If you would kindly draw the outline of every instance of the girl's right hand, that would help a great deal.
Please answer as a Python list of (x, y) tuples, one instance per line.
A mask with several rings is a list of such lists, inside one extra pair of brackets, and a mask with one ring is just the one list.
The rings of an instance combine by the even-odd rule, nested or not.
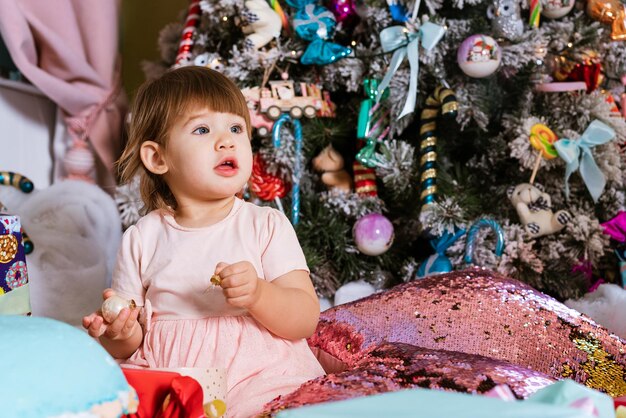
[[(138, 321), (137, 320), (140, 309), (136, 308), (132, 309), (124, 308), (120, 312), (116, 318), (112, 323), (107, 323), (104, 319), (100, 310), (97, 311), (87, 316), (83, 317), (82, 323), (83, 327), (87, 330), (90, 336), (97, 338), (103, 336), (111, 340), (124, 340), (130, 338), (133, 334), (134, 329)], [(112, 289), (105, 289), (103, 292), (103, 301), (116, 294)]]

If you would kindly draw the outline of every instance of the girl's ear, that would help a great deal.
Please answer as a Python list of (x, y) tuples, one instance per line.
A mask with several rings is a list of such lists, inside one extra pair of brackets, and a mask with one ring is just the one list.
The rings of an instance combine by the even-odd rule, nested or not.
[(141, 144), (140, 151), (140, 157), (146, 169), (151, 173), (161, 175), (166, 173), (169, 169), (163, 155), (163, 150), (159, 144), (153, 141), (145, 141)]

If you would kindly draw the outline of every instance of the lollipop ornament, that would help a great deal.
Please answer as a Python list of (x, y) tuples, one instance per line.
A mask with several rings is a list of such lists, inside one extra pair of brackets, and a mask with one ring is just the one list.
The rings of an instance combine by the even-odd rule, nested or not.
[(556, 158), (558, 154), (553, 144), (560, 138), (549, 128), (545, 124), (538, 123), (532, 126), (529, 140), (533, 148), (535, 148), (538, 152), (529, 183), (533, 184), (543, 158), (548, 160)]
[(476, 236), (480, 229), (487, 228), (492, 229), (496, 236), (496, 244), (495, 253), (499, 258), (503, 253), (505, 242), (504, 232), (499, 224), (495, 220), (483, 218), (473, 224), (470, 228), (467, 234), (465, 254), (464, 261), (469, 264), (474, 264), (473, 256), (476, 245)]

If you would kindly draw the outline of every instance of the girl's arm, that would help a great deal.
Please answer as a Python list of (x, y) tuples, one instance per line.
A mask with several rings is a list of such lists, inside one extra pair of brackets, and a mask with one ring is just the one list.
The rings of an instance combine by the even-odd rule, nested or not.
[(280, 337), (287, 339), (296, 339), (307, 338), (314, 332), (318, 322), (320, 311), (318, 299), (308, 273), (304, 270), (294, 270), (279, 277), (270, 282), (258, 278), (255, 270), (252, 264), (246, 261), (242, 261), (230, 265), (219, 263), (215, 272), (222, 278), (221, 285), (228, 303), (234, 306), (247, 309), (251, 316), (273, 333)]
[(269, 282), (259, 279), (260, 294), (257, 300), (247, 309), (251, 315), (271, 332), (285, 339), (297, 339), (306, 338), (312, 335), (318, 324), (320, 313), (320, 307), (318, 299), (308, 273), (303, 270), (294, 270)]

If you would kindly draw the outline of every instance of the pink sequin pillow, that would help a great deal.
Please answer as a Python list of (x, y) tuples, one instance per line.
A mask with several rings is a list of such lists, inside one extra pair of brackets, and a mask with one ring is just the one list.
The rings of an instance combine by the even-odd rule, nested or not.
[(432, 277), (404, 284), (360, 300), (333, 308), (322, 313), (317, 331), (309, 340), (309, 345), (322, 353), (321, 359), (329, 356), (348, 368), (356, 366), (369, 350), (383, 342), (400, 342), (434, 350), (446, 350), (482, 356), (525, 367), (557, 379), (570, 378), (613, 396), (626, 395), (626, 343), (585, 316), (523, 283), (486, 270), (476, 268)]
[(491, 390), (497, 385), (507, 385), (515, 396), (521, 399), (548, 385), (552, 384), (555, 380), (538, 372), (502, 361), (479, 356), (442, 350), (432, 350), (401, 343), (382, 343), (371, 350), (351, 369), (317, 378), (306, 383), (295, 391), (285, 396), (278, 398), (266, 405), (264, 413), (270, 416), (283, 409), (298, 407), (322, 402), (335, 401), (416, 387), (476, 394), (482, 394)]

